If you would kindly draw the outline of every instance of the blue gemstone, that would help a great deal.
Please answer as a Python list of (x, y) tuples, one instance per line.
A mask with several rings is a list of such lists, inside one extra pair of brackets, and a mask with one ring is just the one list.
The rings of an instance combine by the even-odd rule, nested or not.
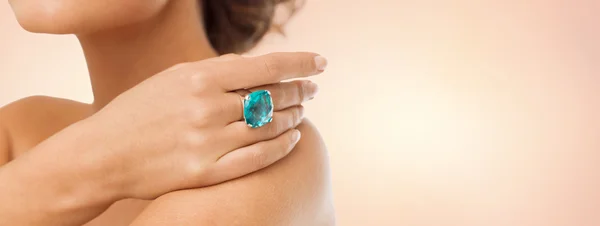
[(272, 98), (270, 92), (266, 90), (258, 90), (247, 95), (244, 101), (244, 118), (247, 125), (253, 128), (261, 127), (272, 121), (273, 109)]

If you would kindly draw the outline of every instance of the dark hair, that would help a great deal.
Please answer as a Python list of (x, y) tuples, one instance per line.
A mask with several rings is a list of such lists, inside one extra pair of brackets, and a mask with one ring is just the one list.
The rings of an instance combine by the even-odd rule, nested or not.
[(279, 28), (279, 24), (273, 24), (273, 18), (277, 7), (280, 3), (285, 5), (290, 11), (291, 16), (298, 8), (295, 0), (201, 0), (203, 4), (204, 25), (209, 39), (213, 47), (219, 54), (236, 53), (242, 53), (247, 51), (254, 47), (271, 28)]

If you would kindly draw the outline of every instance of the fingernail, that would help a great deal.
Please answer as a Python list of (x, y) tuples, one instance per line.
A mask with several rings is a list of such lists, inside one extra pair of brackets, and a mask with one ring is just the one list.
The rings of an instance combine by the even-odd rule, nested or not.
[(300, 140), (301, 136), (301, 134), (299, 130), (295, 129), (294, 130), (292, 133), (292, 140), (294, 144), (298, 142)]
[(309, 81), (307, 81), (304, 85), (304, 90), (307, 95), (307, 97), (309, 100), (314, 98), (318, 92), (318, 86), (316, 83)]
[(304, 108), (301, 104), (299, 107), (298, 105), (298, 120), (297, 122), (298, 124), (302, 122), (304, 118)]
[(327, 66), (327, 59), (321, 56), (318, 56), (314, 57), (315, 64), (318, 71), (323, 71)]

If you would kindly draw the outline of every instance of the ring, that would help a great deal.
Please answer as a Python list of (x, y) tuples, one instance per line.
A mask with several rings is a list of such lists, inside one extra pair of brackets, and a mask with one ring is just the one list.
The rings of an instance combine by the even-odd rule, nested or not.
[(254, 128), (258, 128), (270, 123), (273, 119), (272, 117), (274, 108), (272, 99), (271, 94), (268, 90), (258, 90), (253, 92), (246, 94), (243, 100), (243, 117), (245, 122), (249, 127)]

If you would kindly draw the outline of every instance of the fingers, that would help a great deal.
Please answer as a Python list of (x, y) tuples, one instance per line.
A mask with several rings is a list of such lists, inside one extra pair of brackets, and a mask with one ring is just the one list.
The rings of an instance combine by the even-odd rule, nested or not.
[(302, 104), (304, 102), (313, 98), (317, 94), (318, 90), (317, 84), (307, 80), (302, 81), (298, 81), (286, 82), (274, 84), (251, 88), (250, 91), (262, 90), (266, 90), (270, 91), (273, 100), (274, 110), (277, 111), (293, 106)]
[(299, 141), (301, 136), (300, 132), (295, 129), (291, 129), (274, 139), (260, 142), (233, 151), (226, 154), (219, 159), (207, 175), (211, 178), (206, 178), (212, 183), (218, 183), (227, 180), (237, 178), (264, 168), (281, 159), (287, 155)]
[(239, 59), (245, 58), (243, 56), (236, 54), (230, 53), (228, 54), (222, 55), (218, 57), (211, 58), (205, 61), (219, 62), (228, 61)]
[[(318, 91), (318, 87), (317, 84), (307, 80), (298, 81), (284, 82), (251, 88), (249, 91), (264, 90), (268, 90), (271, 94), (275, 111), (279, 111), (290, 107), (300, 105), (304, 102), (314, 98)], [(243, 92), (240, 90), (235, 92), (230, 92), (225, 94), (227, 100), (223, 103), (230, 103), (226, 111), (230, 112), (227, 115), (229, 122), (240, 121), (243, 117), (243, 108), (241, 99), (247, 94), (247, 91)]]
[(288, 130), (294, 128), (299, 125), (304, 117), (304, 108), (301, 106), (296, 106), (280, 111), (274, 113), (272, 122), (258, 128), (249, 128), (244, 121), (240, 121), (234, 122), (225, 127), (224, 136), (224, 140), (227, 140), (228, 150), (230, 150), (263, 141), (272, 139), (278, 136)]
[(230, 54), (225, 54), (218, 57), (218, 59), (225, 60), (231, 60), (244, 58), (244, 57), (238, 54), (228, 53)]
[(277, 83), (283, 80), (312, 76), (321, 72), (325, 69), (327, 62), (325, 58), (314, 53), (300, 52), (294, 53), (273, 53), (261, 56), (237, 59), (226, 62), (231, 65), (217, 67), (213, 79), (219, 86), (228, 91), (270, 84)]
[(201, 61), (193, 63), (180, 63), (172, 66), (164, 70), (167, 71), (174, 71), (176, 70), (192, 64), (199, 64), (209, 62), (225, 62), (238, 59), (243, 59), (244, 57), (240, 55), (231, 53), (227, 54), (216, 57), (211, 58)]

